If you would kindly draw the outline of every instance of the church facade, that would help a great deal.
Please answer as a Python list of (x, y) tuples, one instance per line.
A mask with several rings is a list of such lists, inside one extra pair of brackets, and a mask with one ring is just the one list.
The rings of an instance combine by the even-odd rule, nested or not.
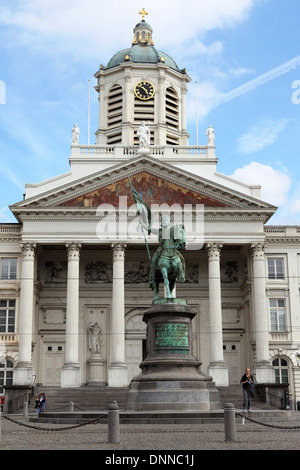
[(237, 385), (246, 367), (250, 367), (258, 383), (287, 383), (292, 403), (300, 400), (300, 318), (299, 312), (300, 227), (270, 225), (270, 220), (277, 208), (261, 199), (259, 185), (248, 186), (218, 173), (214, 129), (208, 126), (206, 145), (189, 146), (186, 125), (186, 91), (190, 78), (185, 69), (180, 69), (171, 57), (154, 46), (151, 26), (146, 22), (144, 9), (142, 19), (135, 27), (132, 45), (114, 55), (106, 66), (101, 66), (95, 75), (99, 104), (99, 125), (94, 146), (80, 143), (79, 127), (73, 126), (69, 172), (38, 184), (27, 184), (24, 200), (12, 205), (11, 209), (18, 222), (14, 224), (0, 224), (0, 365), (0, 395), (4, 393), (5, 385), (26, 386), (37, 384), (62, 388), (89, 386), (127, 387), (133, 377), (139, 373), (139, 365), (146, 355), (146, 325), (143, 321), (143, 312), (152, 305), (153, 292), (149, 285), (150, 260), (158, 245), (157, 237), (142, 231), (130, 183), (151, 209), (155, 223), (159, 224), (161, 213), (169, 212), (173, 220), (180, 220), (186, 228), (187, 249), (181, 251), (186, 264), (186, 280), (176, 285), (176, 297), (185, 299), (196, 314), (192, 324), (193, 355), (202, 363), (201, 370), (211, 375), (217, 386)]

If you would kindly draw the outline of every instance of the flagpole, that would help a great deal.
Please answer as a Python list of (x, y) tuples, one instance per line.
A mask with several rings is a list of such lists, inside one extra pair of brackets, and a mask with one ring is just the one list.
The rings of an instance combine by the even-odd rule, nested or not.
[(197, 81), (195, 81), (196, 87), (196, 127), (197, 143), (197, 147), (198, 145), (198, 92)]
[(90, 145), (90, 80), (88, 80), (88, 145)]

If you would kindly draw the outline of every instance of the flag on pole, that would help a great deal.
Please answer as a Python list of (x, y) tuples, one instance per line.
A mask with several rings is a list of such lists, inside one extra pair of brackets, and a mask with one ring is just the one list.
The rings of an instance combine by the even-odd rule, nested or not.
[(129, 176), (128, 178), (129, 182), (132, 193), (135, 203), (137, 207), (137, 212), (139, 216), (140, 223), (148, 253), (149, 259), (151, 262), (151, 257), (148, 245), (144, 231), (144, 228), (148, 228), (147, 229), (149, 235), (151, 232), (152, 217), (150, 208), (145, 203), (140, 195), (133, 186), (131, 182)]
[(151, 211), (147, 204), (145, 203), (140, 195), (133, 186), (131, 182), (129, 177), (128, 177), (133, 197), (135, 201), (135, 203), (137, 207), (137, 211), (142, 221), (147, 228), (148, 234), (152, 233), (151, 232), (152, 218)]

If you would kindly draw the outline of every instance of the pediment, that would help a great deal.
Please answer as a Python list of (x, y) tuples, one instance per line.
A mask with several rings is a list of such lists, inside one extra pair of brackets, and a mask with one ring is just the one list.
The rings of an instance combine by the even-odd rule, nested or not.
[(158, 204), (166, 203), (170, 205), (176, 203), (181, 205), (188, 204), (203, 204), (205, 208), (219, 211), (231, 209), (256, 210), (274, 212), (276, 208), (260, 200), (245, 194), (191, 173), (147, 155), (140, 155), (131, 159), (106, 169), (64, 185), (59, 186), (52, 190), (43, 192), (36, 196), (22, 201), (11, 207), (14, 214), (23, 209), (69, 209), (96, 208), (101, 204), (107, 203), (118, 207), (119, 196), (127, 196), (129, 205), (134, 203), (131, 192), (128, 178), (147, 204), (153, 203)]

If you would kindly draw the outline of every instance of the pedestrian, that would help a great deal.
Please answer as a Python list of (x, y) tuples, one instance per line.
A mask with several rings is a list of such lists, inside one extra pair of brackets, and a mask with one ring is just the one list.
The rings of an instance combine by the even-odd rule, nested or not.
[(41, 403), (42, 394), (40, 393), (37, 398), (36, 397), (35, 404), (36, 414), (38, 415), (41, 409), (42, 401)]
[(250, 369), (246, 368), (244, 374), (241, 379), (240, 383), (242, 384), (243, 394), (243, 409), (244, 413), (246, 410), (251, 413), (251, 394), (253, 390), (254, 386), (254, 382), (253, 377), (250, 373)]
[(46, 400), (47, 398), (45, 393), (42, 393), (41, 400), (41, 408), (42, 412), (45, 412), (45, 408)]

